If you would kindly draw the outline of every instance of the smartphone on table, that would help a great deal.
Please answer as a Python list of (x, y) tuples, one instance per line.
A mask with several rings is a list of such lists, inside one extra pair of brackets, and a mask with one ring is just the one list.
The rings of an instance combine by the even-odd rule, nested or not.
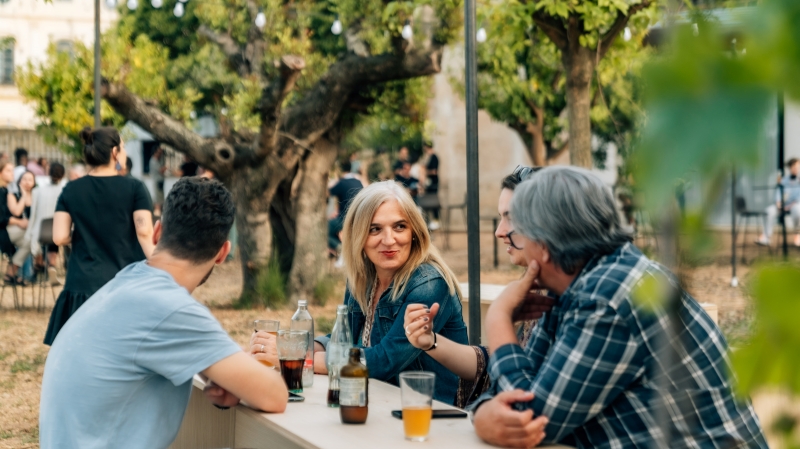
[[(438, 419), (467, 418), (468, 414), (464, 411), (453, 409), (436, 409), (432, 411), (432, 419)], [(392, 410), (392, 416), (398, 419), (402, 419), (402, 410)]]

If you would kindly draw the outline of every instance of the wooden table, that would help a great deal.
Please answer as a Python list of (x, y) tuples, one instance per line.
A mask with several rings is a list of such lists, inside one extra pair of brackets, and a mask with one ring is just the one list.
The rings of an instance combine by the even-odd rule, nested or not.
[[(485, 323), (486, 314), (491, 304), (500, 294), (505, 289), (505, 285), (491, 284), (482, 284), (480, 285), (481, 323)], [(462, 293), (462, 313), (465, 324), (469, 325), (469, 306), (468, 302), (469, 296), (469, 287), (467, 283), (461, 283), (460, 286)], [(710, 303), (700, 303), (701, 307), (707, 312), (714, 322), (718, 324), (718, 310), (717, 305)], [(487, 342), (486, 335), (486, 325), (481, 325), (481, 340), (484, 345)]]
[[(369, 415), (365, 425), (341, 425), (338, 409), (326, 407), (327, 376), (315, 375), (314, 386), (301, 393), (307, 399), (301, 403), (289, 403), (284, 414), (273, 414), (261, 413), (243, 405), (223, 411), (216, 409), (202, 394), (202, 382), (196, 378), (188, 410), (177, 438), (170, 448), (176, 449), (189, 448), (195, 449), (228, 447), (232, 448), (275, 449), (355, 449), (363, 447), (377, 447), (381, 449), (437, 447), (437, 449), (492, 448), (476, 436), (470, 419), (437, 419), (432, 422), (429, 440), (421, 444), (404, 440), (402, 421), (391, 416), (391, 411), (401, 409), (399, 388), (374, 379), (369, 379)], [(434, 409), (446, 409), (454, 407), (434, 400)], [(565, 446), (543, 446), (551, 448), (557, 448)]]

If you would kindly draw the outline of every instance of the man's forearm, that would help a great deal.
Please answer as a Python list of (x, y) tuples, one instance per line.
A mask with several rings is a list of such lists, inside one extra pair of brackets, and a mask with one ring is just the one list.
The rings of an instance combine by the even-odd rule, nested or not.
[(498, 348), (508, 344), (519, 344), (512, 318), (512, 312), (501, 308), (498, 308), (492, 305), (487, 313), (486, 322), (487, 329), (493, 330), (487, 334), (488, 342), (488, 346), (490, 353), (494, 353)]

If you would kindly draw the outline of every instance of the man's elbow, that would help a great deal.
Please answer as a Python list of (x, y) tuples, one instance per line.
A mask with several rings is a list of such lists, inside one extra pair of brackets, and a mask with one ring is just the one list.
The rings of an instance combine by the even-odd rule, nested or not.
[(260, 409), (266, 412), (275, 413), (283, 413), (287, 407), (288, 399), (288, 391), (284, 385), (280, 385), (280, 388), (276, 388), (268, 394), (262, 396), (263, 399), (262, 404), (254, 404)]
[(64, 246), (68, 244), (69, 240), (68, 236), (54, 235), (53, 238), (53, 243), (58, 246)]

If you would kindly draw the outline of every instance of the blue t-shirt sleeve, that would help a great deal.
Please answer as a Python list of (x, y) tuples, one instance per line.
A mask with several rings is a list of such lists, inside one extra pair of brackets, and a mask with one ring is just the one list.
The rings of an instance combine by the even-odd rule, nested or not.
[(228, 335), (206, 307), (197, 303), (182, 307), (172, 313), (154, 327), (141, 341), (134, 357), (135, 363), (144, 368), (159, 374), (170, 380), (176, 386), (186, 383), (197, 373), (201, 372), (221, 360), (242, 350)]

